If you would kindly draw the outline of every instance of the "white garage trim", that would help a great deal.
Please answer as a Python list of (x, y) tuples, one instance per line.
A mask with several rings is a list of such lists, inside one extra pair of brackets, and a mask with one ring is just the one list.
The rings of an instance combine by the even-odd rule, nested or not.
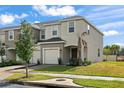
[(43, 55), (43, 64), (45, 64), (45, 58), (44, 54), (46, 53), (44, 53), (45, 51), (46, 50), (53, 49), (57, 49), (58, 51), (58, 59), (60, 56), (60, 48), (58, 47), (53, 47), (49, 48), (43, 48), (43, 53), (42, 51)]

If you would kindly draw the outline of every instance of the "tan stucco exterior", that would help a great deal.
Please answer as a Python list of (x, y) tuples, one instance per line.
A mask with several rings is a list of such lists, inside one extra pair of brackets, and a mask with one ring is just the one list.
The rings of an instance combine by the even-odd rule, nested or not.
[[(63, 64), (65, 64), (69, 61), (70, 57), (71, 50), (70, 49), (74, 47), (76, 47), (77, 49), (78, 43), (78, 39), (81, 35), (83, 32), (87, 32), (88, 30), (87, 25), (91, 26), (90, 27), (89, 34), (82, 36), (83, 40), (87, 43), (87, 46), (84, 46), (82, 43), (81, 50), (81, 57), (83, 61), (86, 56), (87, 58), (87, 59), (93, 62), (95, 62), (102, 61), (103, 47), (103, 34), (94, 26), (85, 19), (81, 17), (71, 17), (73, 18), (68, 18), (61, 20), (55, 21), (48, 23), (50, 22), (44, 23), (39, 23), (38, 25), (41, 29), (44, 28), (45, 30), (45, 40), (58, 37), (62, 39), (64, 41), (60, 43), (56, 43), (53, 41), (49, 43), (50, 42), (42, 42), (40, 40), (40, 36), (41, 34), (39, 30), (35, 30), (33, 33), (34, 36), (33, 37), (37, 43), (37, 41), (40, 41), (37, 45), (39, 46), (39, 55), (36, 54), (38, 53), (34, 53), (34, 58), (35, 56), (39, 56), (38, 59), (40, 59), (41, 63), (43, 62), (43, 48), (49, 48), (56, 47), (60, 48), (60, 56), (63, 62)], [(8, 30), (5, 31), (5, 42), (9, 49), (10, 48), (15, 48), (15, 41), (17, 41), (19, 36), (20, 30), (15, 29), (14, 32), (14, 40), (12, 41), (8, 41)], [(68, 29), (69, 21), (74, 21), (74, 28), (75, 28), (74, 32), (69, 33)], [(56, 37), (52, 35), (52, 27), (56, 25), (58, 26), (58, 30), (57, 33), (58, 33)], [(100, 52), (100, 56), (98, 56), (98, 48)], [(61, 41), (56, 41), (59, 42)]]

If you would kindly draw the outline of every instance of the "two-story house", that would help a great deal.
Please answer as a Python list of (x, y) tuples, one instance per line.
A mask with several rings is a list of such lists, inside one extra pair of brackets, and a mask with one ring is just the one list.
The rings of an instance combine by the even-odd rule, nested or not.
[[(81, 59), (84, 60), (85, 58), (94, 62), (102, 61), (103, 49), (103, 34), (93, 25), (87, 21), (87, 20), (80, 16), (74, 16), (72, 17), (64, 18), (64, 19), (46, 22), (43, 22), (35, 24), (32, 25), (33, 29), (34, 29), (33, 34), (35, 41), (36, 41), (35, 48), (31, 62), (32, 63), (37, 63), (37, 60), (44, 64), (58, 64), (58, 58), (61, 58), (63, 64), (66, 64), (70, 59), (77, 58), (78, 44), (78, 39), (81, 35), (81, 34), (85, 32), (88, 33), (84, 36), (82, 36), (84, 42), (82, 42), (81, 47)], [(5, 41), (7, 48), (7, 58), (10, 59), (17, 59), (18, 61), (18, 58), (15, 52), (15, 43), (18, 38), (20, 33), (21, 33), (20, 28), (20, 26), (15, 26), (17, 27), (9, 27), (1, 29), (5, 31)]]

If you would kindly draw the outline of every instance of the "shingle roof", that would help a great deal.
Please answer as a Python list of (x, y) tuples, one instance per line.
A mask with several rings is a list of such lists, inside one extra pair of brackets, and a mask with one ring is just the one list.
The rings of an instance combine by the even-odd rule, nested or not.
[(0, 28), (0, 30), (8, 29), (19, 28), (21, 26), (10, 26), (6, 27)]
[[(43, 24), (45, 24), (56, 23), (60, 21), (67, 20), (75, 18), (82, 18), (84, 20), (96, 29), (99, 33), (103, 35), (103, 33), (98, 30), (100, 29), (98, 29), (86, 19), (84, 17), (80, 16), (73, 16), (69, 17), (57, 20), (49, 21), (45, 22), (35, 23), (32, 25), (37, 25), (37, 28), (34, 29), (37, 29), (39, 25), (39, 28), (41, 28)], [(12, 27), (8, 27), (0, 28), (0, 30), (8, 29), (19, 28), (21, 26), (10, 26)]]
[(40, 40), (37, 42), (48, 42), (61, 41), (65, 41), (63, 40), (62, 39), (58, 37), (53, 37), (55, 38), (51, 38), (46, 40)]

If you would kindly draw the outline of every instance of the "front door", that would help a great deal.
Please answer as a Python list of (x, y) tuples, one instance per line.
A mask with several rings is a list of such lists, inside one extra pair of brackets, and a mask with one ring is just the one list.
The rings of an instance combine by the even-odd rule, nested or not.
[(71, 56), (72, 54), (71, 58), (73, 59), (77, 59), (77, 48), (72, 48), (71, 51)]

